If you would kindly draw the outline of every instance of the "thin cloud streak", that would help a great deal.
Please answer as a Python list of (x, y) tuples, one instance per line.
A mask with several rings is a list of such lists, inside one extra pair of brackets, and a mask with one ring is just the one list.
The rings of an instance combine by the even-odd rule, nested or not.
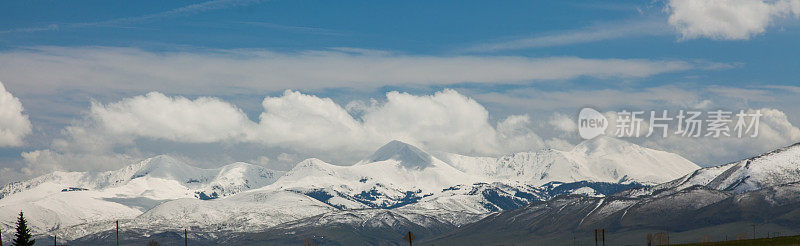
[(658, 20), (654, 19), (645, 21), (632, 21), (610, 24), (603, 24), (591, 26), (585, 28), (560, 32), (544, 35), (506, 40), (497, 42), (474, 45), (463, 50), (463, 52), (471, 53), (492, 52), (523, 49), (552, 47), (578, 44), (633, 37), (652, 36), (671, 35), (673, 32), (663, 20)]
[(360, 88), (374, 88), (390, 85), (447, 85), (461, 83), (520, 84), (535, 82), (556, 82), (582, 77), (605, 79), (636, 79), (667, 73), (693, 70), (716, 69), (726, 66), (713, 63), (675, 60), (623, 59), (593, 59), (574, 57), (549, 57), (535, 58), (519, 56), (445, 56), (407, 55), (359, 50), (348, 52), (343, 49), (286, 53), (263, 50), (230, 50), (195, 52), (152, 52), (130, 48), (88, 47), (79, 48), (41, 47), (33, 49), (0, 52), (0, 74), (8, 86), (21, 93), (46, 94), (65, 89), (117, 92), (142, 92), (156, 90), (168, 93), (215, 94), (245, 93), (254, 91), (265, 92), (289, 89), (301, 90), (343, 87)]
[(123, 24), (129, 24), (146, 22), (166, 18), (196, 14), (209, 11), (256, 4), (265, 0), (214, 0), (185, 6), (162, 12), (140, 16), (112, 19), (103, 21), (93, 22), (51, 24), (42, 27), (20, 28), (0, 31), (0, 34), (13, 33), (29, 33), (45, 31), (50, 31), (80, 28), (113, 26)]

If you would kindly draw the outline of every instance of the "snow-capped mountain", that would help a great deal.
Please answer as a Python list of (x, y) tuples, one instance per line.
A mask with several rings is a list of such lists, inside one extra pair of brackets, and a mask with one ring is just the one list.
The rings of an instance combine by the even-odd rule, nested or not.
[(535, 152), (522, 152), (496, 158), (486, 157), (472, 157), (454, 154), (443, 154), (443, 159), (458, 169), (469, 174), (486, 177), (497, 181), (516, 182), (538, 186), (551, 182), (568, 182), (586, 181), (616, 183), (625, 183), (636, 182), (641, 184), (652, 185), (669, 181), (680, 177), (700, 168), (695, 164), (676, 154), (647, 148), (607, 136), (602, 136), (581, 143), (569, 151), (563, 151), (551, 149)]
[(0, 193), (0, 223), (4, 233), (9, 232), (19, 212), (23, 210), (34, 232), (44, 232), (75, 225), (121, 219), (132, 219), (162, 202), (180, 198), (201, 199), (208, 199), (233, 195), (245, 190), (263, 187), (275, 181), (282, 173), (246, 163), (236, 163), (215, 169), (201, 169), (186, 164), (174, 158), (162, 155), (145, 160), (118, 170), (105, 172), (56, 172), (23, 182), (13, 183), (4, 187)]
[[(691, 241), (700, 236), (708, 236), (711, 231), (715, 237), (724, 237), (730, 230), (717, 230), (721, 228), (736, 228), (736, 224), (747, 227), (753, 224), (770, 224), (782, 229), (774, 230), (794, 231), (800, 223), (800, 154), (800, 144), (796, 144), (757, 156), (719, 166), (703, 168), (677, 179), (657, 186), (626, 190), (611, 196), (592, 197), (588, 196), (563, 196), (538, 203), (532, 203), (520, 209), (492, 214), (478, 221), (432, 239), (424, 243), (438, 244), (481, 243), (511, 243), (523, 239), (530, 240), (532, 235), (540, 243), (558, 245), (578, 234), (590, 235), (591, 229), (604, 228), (611, 234), (620, 230), (623, 234), (638, 230), (662, 230), (666, 228), (678, 228)], [(642, 241), (616, 242), (622, 244), (634, 244)], [(491, 242), (482, 240), (493, 238)]]
[(329, 164), (317, 159), (309, 159), (301, 162), (274, 183), (264, 188), (272, 190), (288, 190), (305, 194), (338, 208), (345, 209), (372, 208), (393, 208), (416, 202), (421, 198), (441, 193), (444, 189), (458, 185), (472, 184), (478, 182), (481, 178), (466, 174), (458, 170), (414, 146), (398, 141), (393, 141), (378, 149), (373, 155), (351, 166), (340, 166)]
[(560, 195), (577, 194), (590, 197), (602, 197), (624, 190), (675, 178), (695, 170), (697, 166), (677, 155), (645, 148), (612, 138), (599, 138), (580, 144), (570, 151), (549, 150), (519, 153), (501, 157), (471, 157), (446, 153), (439, 155), (444, 161), (417, 147), (398, 141), (389, 142), (361, 161), (349, 166), (334, 165), (315, 158), (306, 159), (286, 173), (244, 163), (236, 163), (215, 169), (204, 169), (193, 167), (168, 156), (157, 156), (115, 171), (105, 172), (57, 172), (27, 181), (8, 185), (0, 191), (0, 222), (7, 232), (19, 211), (24, 210), (36, 233), (50, 232), (67, 239), (88, 235), (102, 235), (97, 233), (111, 229), (109, 221), (118, 220), (129, 232), (142, 236), (191, 226), (196, 231), (210, 233), (211, 237), (217, 232), (253, 232), (303, 226), (326, 226), (313, 220), (347, 224), (346, 228), (372, 228), (376, 230), (396, 230), (399, 225), (421, 227), (432, 226), (440, 230), (457, 227), (476, 221), (494, 212), (519, 208), (534, 202), (546, 201)]
[(769, 187), (800, 182), (800, 143), (799, 143), (757, 156), (718, 166), (709, 167), (697, 170), (678, 179), (651, 188), (629, 191), (631, 196), (641, 196), (655, 194), (665, 195), (696, 186), (701, 186), (711, 189), (739, 193), (743, 193)]

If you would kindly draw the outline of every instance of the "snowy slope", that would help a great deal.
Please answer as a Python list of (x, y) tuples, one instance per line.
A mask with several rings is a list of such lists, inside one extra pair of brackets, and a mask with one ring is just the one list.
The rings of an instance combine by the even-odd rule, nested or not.
[(216, 169), (203, 169), (190, 166), (168, 156), (157, 156), (115, 171), (101, 172), (56, 172), (27, 181), (8, 185), (0, 191), (0, 223), (4, 233), (9, 232), (19, 212), (24, 211), (35, 233), (40, 233), (80, 224), (120, 219), (131, 219), (165, 201), (182, 198), (197, 199), (229, 196), (244, 191), (265, 186), (275, 181), (283, 173), (244, 163), (236, 163)]
[(779, 185), (800, 182), (800, 143), (754, 157), (731, 163), (719, 166), (704, 168), (668, 183), (653, 188), (653, 190), (682, 190), (694, 186), (704, 186), (711, 189), (729, 191), (737, 193), (742, 193)]
[(352, 166), (333, 165), (313, 158), (302, 161), (288, 172), (279, 172), (244, 163), (235, 163), (216, 169), (202, 169), (188, 165), (168, 156), (157, 156), (115, 171), (93, 173), (57, 172), (24, 182), (9, 185), (0, 190), (0, 221), (7, 232), (18, 211), (25, 210), (36, 232), (54, 231), (66, 239), (109, 230), (109, 221), (120, 219), (124, 227), (141, 234), (192, 227), (197, 231), (215, 232), (220, 231), (243, 232), (263, 231), (282, 224), (300, 226), (315, 217), (337, 223), (341, 222), (359, 228), (392, 228), (400, 224), (446, 228), (471, 223), (494, 212), (519, 208), (536, 201), (545, 201), (559, 195), (574, 194), (595, 197), (602, 197), (623, 189), (670, 180), (695, 170), (697, 166), (677, 155), (645, 148), (619, 140), (601, 137), (580, 144), (570, 151), (547, 150), (538, 152), (524, 152), (496, 158), (441, 154), (448, 161), (443, 161), (416, 147), (399, 141), (392, 141)]
[(518, 182), (539, 186), (553, 181), (562, 182), (590, 181), (597, 182), (624, 183), (634, 182), (651, 185), (662, 183), (678, 178), (700, 168), (697, 165), (676, 154), (650, 149), (610, 137), (598, 137), (583, 142), (570, 151), (562, 151), (550, 149), (536, 152), (522, 152), (496, 158), (484, 157), (471, 157), (453, 154), (443, 154), (445, 160), (452, 165), (463, 172), (503, 182)]
[(381, 148), (363, 161), (351, 166), (340, 166), (329, 164), (317, 159), (309, 159), (301, 162), (274, 183), (264, 188), (272, 190), (287, 190), (303, 193), (341, 209), (376, 208), (392, 208), (415, 202), (422, 198), (440, 193), (446, 188), (458, 185), (476, 183), (479, 179), (458, 170), (415, 147), (398, 141), (392, 141)]
[(328, 212), (335, 211), (333, 207), (299, 193), (284, 191), (270, 191), (259, 189), (240, 193), (224, 199), (213, 200), (179, 199), (163, 203), (130, 221), (123, 224), (128, 228), (140, 228), (151, 229), (156, 228), (161, 231), (179, 230), (189, 225), (195, 228), (202, 228), (220, 231), (226, 230), (231, 231), (259, 231), (280, 224)]

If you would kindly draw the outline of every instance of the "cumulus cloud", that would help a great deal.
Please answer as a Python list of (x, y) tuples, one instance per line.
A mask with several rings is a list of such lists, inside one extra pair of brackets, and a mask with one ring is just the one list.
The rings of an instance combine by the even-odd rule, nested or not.
[(752, 0), (670, 0), (668, 6), (669, 17), (668, 22), (681, 33), (683, 39), (708, 38), (722, 40), (744, 40), (765, 32), (767, 27), (781, 18), (797, 18), (800, 13), (800, 0), (780, 0), (774, 1)]
[(555, 129), (559, 131), (566, 132), (574, 133), (577, 129), (577, 125), (575, 120), (565, 114), (560, 113), (556, 112), (550, 118), (547, 123)]
[[(580, 141), (574, 132), (576, 127), (573, 118), (564, 113), (578, 111), (551, 111), (548, 117), (531, 117), (527, 114), (506, 116), (493, 121), (488, 110), (475, 100), (454, 90), (447, 89), (428, 95), (417, 95), (400, 92), (388, 92), (384, 98), (371, 99), (369, 103), (349, 103), (352, 113), (329, 98), (293, 91), (286, 91), (280, 95), (265, 98), (262, 102), (263, 110), (257, 119), (249, 119), (237, 106), (216, 98), (202, 97), (191, 99), (180, 96), (168, 96), (155, 92), (127, 98), (109, 104), (93, 103), (85, 117), (64, 129), (64, 137), (53, 140), (50, 148), (22, 153), (27, 165), (22, 173), (29, 174), (44, 170), (93, 170), (117, 168), (133, 160), (163, 153), (157, 148), (143, 148), (152, 141), (161, 141), (177, 144), (220, 144), (234, 146), (233, 151), (243, 146), (259, 146), (244, 149), (260, 151), (264, 148), (272, 150), (265, 152), (256, 152), (246, 159), (276, 168), (290, 167), (297, 160), (308, 157), (317, 157), (343, 164), (352, 163), (367, 155), (386, 142), (397, 139), (417, 145), (427, 150), (473, 155), (498, 155), (547, 148), (567, 150)], [(715, 164), (760, 153), (800, 140), (800, 131), (781, 110), (763, 107), (759, 137), (754, 139), (723, 138), (719, 139), (670, 137), (662, 139), (658, 133), (648, 138), (625, 138), (629, 141), (658, 149), (675, 152), (701, 164)], [(610, 122), (609, 135), (614, 135), (616, 115), (610, 110), (606, 114)], [(641, 126), (641, 137), (647, 134), (648, 123), (645, 119)], [(685, 97), (694, 101), (705, 102), (699, 94)], [(719, 103), (726, 103), (723, 97), (717, 97)], [(652, 104), (666, 106), (662, 101)]]
[(19, 146), (24, 145), (23, 138), (32, 131), (30, 122), (27, 115), (23, 113), (23, 107), (19, 99), (15, 97), (8, 91), (6, 89), (2, 82), (0, 82), (0, 147)]
[(262, 105), (265, 111), (260, 115), (257, 130), (248, 136), (246, 141), (252, 141), (274, 146), (285, 146), (305, 150), (327, 150), (332, 149), (363, 148), (367, 135), (363, 128), (362, 124), (355, 119), (343, 108), (328, 98), (322, 98), (293, 91), (286, 91), (281, 97), (268, 97), (264, 99)]
[(759, 127), (759, 135), (754, 138), (746, 137), (739, 138), (733, 134), (729, 137), (714, 138), (710, 137), (691, 138), (687, 137), (673, 136), (666, 138), (660, 138), (648, 139), (641, 144), (677, 153), (703, 166), (709, 166), (722, 164), (753, 156), (795, 143), (800, 142), (800, 129), (789, 122), (785, 113), (776, 109), (762, 108), (746, 110), (751, 113), (759, 110), (763, 114)]
[(501, 153), (507, 153), (520, 151), (533, 150), (545, 147), (553, 147), (542, 139), (533, 129), (533, 123), (528, 115), (512, 115), (500, 122), (498, 122), (496, 127), (499, 134), (502, 146), (500, 147), (506, 151)]
[[(790, 122), (785, 112), (772, 108), (761, 108), (759, 109), (745, 109), (744, 111), (751, 114), (758, 112), (762, 114), (758, 128), (758, 136), (754, 137), (749, 136), (752, 132), (743, 133), (742, 138), (738, 137), (734, 128), (737, 119), (733, 116), (728, 137), (723, 135), (719, 137), (705, 136), (707, 132), (707, 111), (702, 111), (701, 120), (704, 120), (700, 127), (702, 134), (698, 137), (683, 136), (674, 133), (677, 129), (676, 121), (669, 121), (667, 137), (661, 137), (661, 129), (656, 129), (652, 136), (646, 138), (649, 128), (649, 115), (641, 115), (643, 119), (640, 130), (640, 137), (624, 137), (625, 140), (638, 144), (657, 149), (676, 153), (702, 166), (709, 166), (722, 164), (753, 156), (795, 143), (800, 142), (800, 130)], [(604, 113), (609, 120), (610, 127), (605, 134), (611, 136), (616, 136), (616, 112), (610, 112)], [(670, 111), (670, 117), (675, 116), (676, 112)], [(733, 115), (739, 112), (735, 111)]]
[(495, 139), (496, 131), (488, 122), (489, 113), (485, 108), (472, 99), (464, 96), (453, 90), (447, 90), (428, 96), (417, 96), (406, 93), (392, 92), (387, 94), (387, 102), (374, 111), (363, 116), (365, 127), (371, 132), (380, 133), (387, 139), (398, 139), (432, 147), (438, 149), (456, 150), (463, 153), (489, 152), (498, 147)]
[[(136, 157), (148, 157), (137, 146), (138, 140), (143, 139), (192, 144), (207, 143), (247, 144), (289, 150), (271, 158), (283, 162), (294, 160), (298, 154), (309, 157), (328, 157), (352, 160), (364, 156), (381, 145), (393, 139), (403, 140), (432, 151), (442, 151), (467, 154), (494, 155), (541, 148), (546, 144), (530, 129), (532, 123), (527, 115), (512, 115), (493, 125), (489, 119), (489, 113), (481, 104), (453, 90), (447, 89), (431, 95), (415, 95), (397, 92), (388, 92), (384, 102), (373, 105), (358, 118), (330, 99), (288, 90), (278, 97), (267, 97), (262, 101), (263, 111), (256, 121), (251, 120), (234, 105), (215, 98), (201, 97), (193, 100), (179, 96), (171, 97), (155, 92), (107, 104), (93, 103), (87, 116), (64, 130), (66, 136), (53, 141), (50, 149), (32, 151), (22, 154), (30, 169), (67, 169), (90, 170), (115, 168)], [(269, 156), (259, 156), (259, 163), (271, 163)]]
[(152, 92), (142, 96), (138, 96), (107, 105), (93, 103), (89, 113), (94, 123), (103, 128), (104, 133), (115, 136), (146, 137), (181, 142), (197, 142), (201, 143), (214, 142), (240, 138), (245, 135), (245, 129), (252, 127), (251, 123), (243, 112), (235, 106), (215, 98), (203, 97), (192, 100), (182, 97), (169, 97), (157, 92)]

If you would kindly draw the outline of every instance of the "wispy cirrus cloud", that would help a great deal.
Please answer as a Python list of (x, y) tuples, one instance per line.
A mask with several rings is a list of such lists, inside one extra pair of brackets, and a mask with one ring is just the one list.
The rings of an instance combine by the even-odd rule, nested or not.
[(655, 19), (647, 20), (632, 20), (623, 22), (609, 23), (604, 23), (577, 29), (524, 37), (510, 38), (493, 42), (484, 43), (471, 46), (462, 50), (464, 52), (478, 53), (481, 52), (492, 52), (536, 48), (541, 48), (579, 44), (617, 39), (647, 36), (672, 35), (672, 30), (663, 20)]
[(33, 27), (4, 30), (0, 31), (0, 34), (9, 33), (17, 33), (22, 32), (26, 33), (81, 28), (94, 27), (113, 26), (127, 24), (131, 24), (154, 21), (161, 19), (182, 16), (191, 15), (214, 10), (253, 5), (266, 0), (213, 0), (189, 5), (161, 12), (138, 16), (112, 19), (100, 21), (90, 22), (58, 23), (54, 23), (38, 27)]
[(339, 87), (375, 88), (390, 85), (445, 85), (461, 83), (517, 84), (539, 81), (560, 81), (583, 77), (606, 79), (620, 78), (627, 79), (644, 78), (660, 74), (692, 70), (717, 69), (728, 65), (707, 62), (645, 59), (605, 59), (566, 57), (482, 56), (475, 55), (461, 56), (406, 55), (387, 52), (370, 52), (341, 49), (294, 52), (276, 52), (268, 50), (228, 50), (153, 52), (132, 48), (94, 47), (41, 47), (0, 52), (0, 73), (3, 80), (20, 92), (43, 92), (64, 89), (80, 89), (145, 92), (154, 90), (170, 93), (186, 93), (197, 94), (277, 91), (287, 89), (313, 89)]

